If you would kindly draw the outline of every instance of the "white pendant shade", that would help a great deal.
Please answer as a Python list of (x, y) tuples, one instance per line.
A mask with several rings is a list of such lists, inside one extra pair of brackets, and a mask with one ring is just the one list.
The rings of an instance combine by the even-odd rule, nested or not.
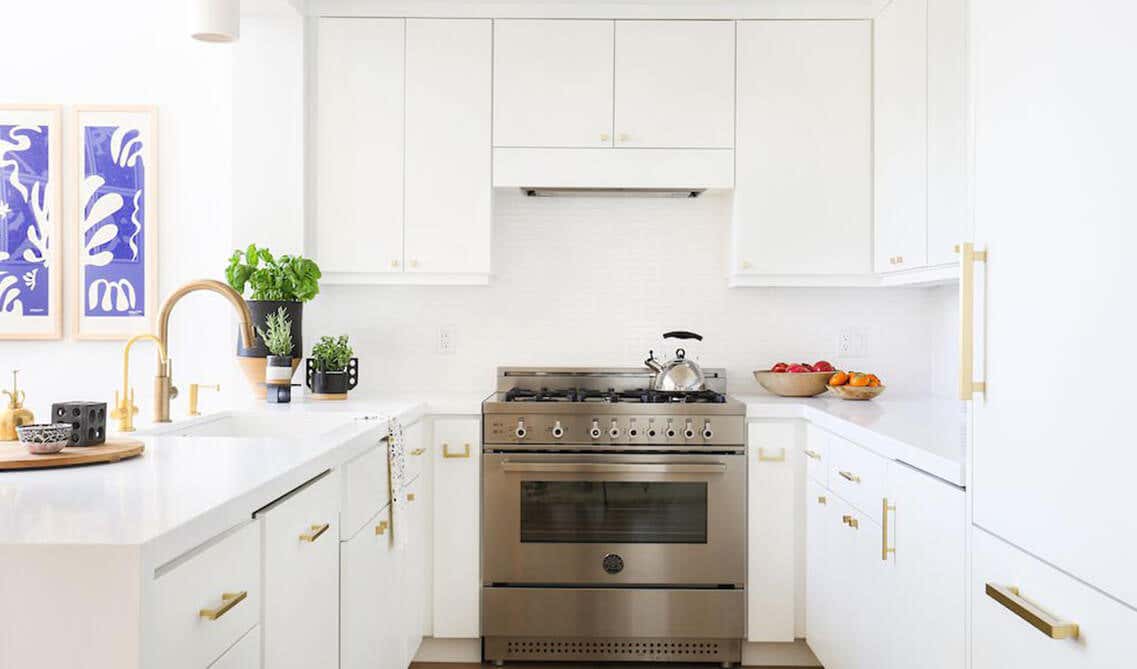
[(231, 42), (237, 40), (239, 36), (240, 10), (240, 0), (188, 0), (189, 4), (191, 36), (195, 39), (207, 42)]

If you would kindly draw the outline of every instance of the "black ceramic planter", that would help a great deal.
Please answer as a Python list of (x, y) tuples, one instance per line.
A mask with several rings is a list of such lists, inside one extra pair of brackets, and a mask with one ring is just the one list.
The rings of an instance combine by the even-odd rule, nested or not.
[(355, 388), (358, 382), (358, 358), (351, 358), (345, 371), (322, 371), (317, 369), (314, 359), (308, 358), (306, 372), (306, 386), (314, 395), (327, 395), (331, 396), (344, 395), (350, 390)]

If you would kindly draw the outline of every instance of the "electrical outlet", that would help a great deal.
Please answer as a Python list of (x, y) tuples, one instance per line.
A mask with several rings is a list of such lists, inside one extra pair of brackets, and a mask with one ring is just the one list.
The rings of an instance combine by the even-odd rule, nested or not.
[(866, 336), (864, 331), (856, 328), (843, 329), (838, 333), (836, 345), (836, 356), (839, 360), (849, 358), (863, 357), (866, 353)]
[(437, 352), (440, 354), (455, 354), (455, 341), (456, 338), (454, 326), (443, 326), (439, 328), (437, 338)]

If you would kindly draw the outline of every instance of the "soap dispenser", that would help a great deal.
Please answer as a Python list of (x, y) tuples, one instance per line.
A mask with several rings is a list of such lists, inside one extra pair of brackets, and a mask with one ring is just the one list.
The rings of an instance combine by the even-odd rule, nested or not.
[(0, 441), (12, 441), (18, 438), (16, 427), (34, 423), (34, 415), (30, 410), (23, 408), (25, 393), (17, 388), (17, 375), (19, 370), (13, 370), (13, 383), (11, 391), (6, 390), (2, 391), (9, 397), (8, 406), (0, 414)]

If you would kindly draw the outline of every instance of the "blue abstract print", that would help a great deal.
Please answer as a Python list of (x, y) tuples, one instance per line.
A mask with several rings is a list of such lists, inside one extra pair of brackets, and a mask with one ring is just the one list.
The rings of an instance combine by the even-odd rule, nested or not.
[(82, 285), (84, 312), (86, 316), (113, 317), (135, 317), (145, 315), (145, 297), (146, 173), (144, 139), (139, 129), (120, 126), (84, 126), (82, 130), (84, 179), (81, 189), (82, 217)]
[(0, 313), (31, 317), (45, 317), (49, 315), (50, 295), (48, 273), (54, 269), (49, 266), (49, 221), (52, 214), (49, 210), (49, 143), (55, 139), (50, 137), (48, 125), (0, 125)]

